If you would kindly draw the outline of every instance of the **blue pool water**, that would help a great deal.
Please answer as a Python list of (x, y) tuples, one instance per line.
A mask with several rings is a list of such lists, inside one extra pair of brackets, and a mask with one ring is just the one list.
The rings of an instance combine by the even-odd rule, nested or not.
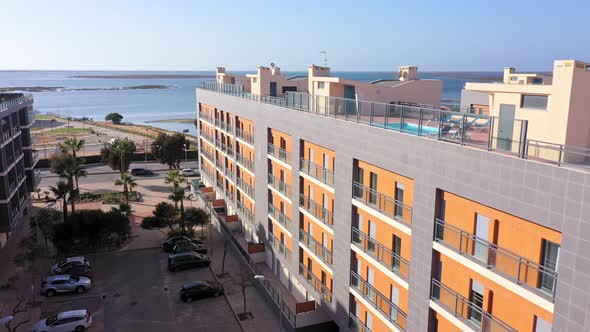
[[(389, 123), (386, 128), (390, 128), (397, 131), (401, 131), (417, 135), (419, 134), (419, 128), (417, 124), (409, 123), (405, 123), (401, 127), (400, 123)], [(438, 134), (439, 130), (439, 129), (435, 127), (425, 126), (423, 125), (421, 128), (421, 134), (424, 135), (434, 134)]]

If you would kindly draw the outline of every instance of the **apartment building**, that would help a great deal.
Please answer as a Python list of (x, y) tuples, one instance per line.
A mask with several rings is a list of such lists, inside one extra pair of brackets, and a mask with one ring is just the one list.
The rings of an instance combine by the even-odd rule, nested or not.
[(40, 181), (40, 175), (34, 168), (39, 158), (37, 152), (33, 150), (34, 140), (30, 132), (34, 121), (33, 100), (30, 95), (14, 93), (16, 94), (0, 94), (0, 125), (2, 132), (0, 140), (0, 248), (4, 246), (12, 231), (22, 219), (23, 215), (27, 215), (30, 204), (29, 193), (34, 191)]
[[(587, 155), (590, 150), (590, 113), (587, 106), (590, 102), (590, 96), (587, 91), (590, 84), (590, 64), (575, 60), (559, 60), (554, 62), (552, 74), (519, 73), (512, 67), (504, 68), (503, 82), (493, 83), (466, 82), (461, 105), (471, 108), (485, 109), (490, 115), (499, 117), (501, 123), (510, 123), (516, 118), (528, 121), (527, 139), (530, 141), (528, 153), (530, 157), (547, 159), (561, 163), (590, 164), (590, 160)], [(509, 129), (501, 128), (501, 137), (513, 137)]]
[[(355, 87), (355, 98), (344, 98), (341, 89), (331, 89), (331, 83), (344, 81), (328, 76), (329, 68), (309, 66), (307, 90), (286, 91), (275, 96), (255, 94), (247, 85), (208, 82), (196, 90), (201, 153), (199, 163), (206, 188), (202, 189), (216, 206), (224, 205), (222, 221), (254, 262), (265, 263), (286, 290), (279, 305), (288, 331), (314, 328), (345, 331), (581, 331), (590, 329), (588, 304), (590, 272), (588, 261), (590, 223), (583, 212), (590, 212), (590, 174), (587, 169), (564, 167), (546, 160), (527, 158), (527, 120), (515, 119), (509, 125), (519, 138), (498, 137), (498, 116), (455, 113), (438, 109), (428, 92), (422, 101), (418, 90), (411, 98), (393, 93), (377, 101), (360, 99)], [(316, 77), (323, 77), (322, 95)]]

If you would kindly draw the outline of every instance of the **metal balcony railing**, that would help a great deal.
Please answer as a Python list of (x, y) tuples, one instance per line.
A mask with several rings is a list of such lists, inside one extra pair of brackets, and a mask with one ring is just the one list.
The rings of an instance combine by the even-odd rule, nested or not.
[(290, 230), (292, 226), (292, 222), (290, 218), (273, 205), (270, 202), (268, 206), (269, 212), (269, 214), (282, 225), (287, 229)]
[(236, 128), (235, 131), (237, 137), (250, 144), (254, 144), (254, 142), (253, 135), (249, 132), (245, 131), (240, 128)]
[(352, 235), (351, 242), (354, 244), (390, 270), (398, 275), (403, 279), (408, 280), (409, 274), (409, 261), (394, 252), (389, 248), (354, 227), (352, 229)]
[(288, 159), (290, 159), (290, 155), (286, 150), (272, 144), (273, 143), (268, 143), (267, 146), (267, 150), (268, 154), (273, 156), (284, 162), (288, 163)]
[(403, 330), (405, 330), (407, 326), (407, 315), (395, 304), (389, 299), (382, 294), (374, 287), (353, 271), (351, 271), (351, 279), (350, 283), (352, 288), (356, 290), (380, 312), (391, 322)]
[(300, 162), (300, 170), (304, 173), (330, 186), (334, 186), (334, 172), (328, 169), (323, 167), (301, 157)]
[(253, 186), (252, 186), (244, 181), (242, 178), (238, 177), (236, 181), (237, 181), (237, 186), (249, 196), (252, 198), (255, 198), (255, 192)]
[(272, 187), (286, 196), (290, 199), (291, 193), (291, 188), (287, 183), (283, 181), (278, 178), (274, 177), (274, 175), (269, 173), (268, 176), (268, 184), (272, 186)]
[(333, 255), (330, 251), (319, 242), (313, 238), (310, 234), (306, 232), (302, 229), (299, 229), (299, 241), (303, 244), (318, 257), (325, 263), (331, 266), (333, 263)]
[(372, 332), (370, 328), (365, 325), (356, 315), (351, 312), (349, 314), (349, 328), (354, 332)]
[(307, 267), (301, 263), (299, 265), (299, 273), (311, 284), (314, 289), (322, 295), (327, 302), (332, 302), (332, 292), (326, 284), (322, 283), (320, 279), (315, 276), (311, 271), (309, 271)]
[(495, 244), (489, 242), (485, 239), (480, 238), (471, 233), (449, 224), (439, 219), (435, 219), (435, 227), (434, 240), (440, 242), (461, 254), (468, 256), (477, 262), (498, 273), (507, 277), (520, 285), (525, 284), (529, 286), (553, 297), (555, 294), (555, 289), (557, 281), (557, 272), (534, 261)]
[(460, 294), (436, 280), (432, 278), (431, 291), (431, 299), (439, 304), (456, 317), (462, 317), (464, 321), (473, 327), (477, 330), (486, 331), (496, 331), (514, 332), (518, 331), (498, 318), (485, 311), (480, 307), (471, 302)]
[(281, 239), (276, 238), (273, 234), (269, 233), (267, 237), (268, 241), (267, 241), (269, 245), (278, 255), (283, 257), (290, 261), (292, 256), (292, 253), (286, 245), (279, 240)]
[(354, 198), (375, 209), (391, 218), (392, 218), (408, 226), (411, 226), (412, 218), (412, 207), (394, 199), (394, 198), (388, 196), (380, 193), (355, 181), (352, 190)]
[(333, 212), (325, 208), (308, 197), (303, 194), (300, 194), (300, 207), (304, 208), (308, 212), (321, 221), (326, 224), (332, 227), (333, 223)]
[(249, 170), (253, 172), (254, 172), (254, 161), (250, 160), (240, 153), (236, 153), (236, 161), (242, 165)]
[(32, 95), (30, 94), (24, 94), (24, 96), (13, 99), (0, 103), (0, 111), (2, 111), (6, 110), (11, 107), (21, 104), (33, 99)]

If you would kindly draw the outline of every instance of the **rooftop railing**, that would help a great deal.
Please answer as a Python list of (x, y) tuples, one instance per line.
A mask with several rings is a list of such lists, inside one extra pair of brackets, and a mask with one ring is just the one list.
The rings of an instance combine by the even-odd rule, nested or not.
[(253, 172), (254, 172), (254, 162), (243, 155), (241, 153), (237, 152), (236, 155), (236, 161), (242, 165), (249, 170)]
[(362, 321), (351, 312), (349, 314), (349, 328), (354, 332), (372, 332), (370, 328), (365, 325)]
[(351, 271), (351, 278), (350, 283), (351, 287), (358, 291), (368, 301), (391, 322), (403, 330), (405, 330), (407, 325), (407, 320), (406, 313), (402, 310), (388, 298), (382, 294), (373, 286), (363, 279), (363, 278), (353, 271)]
[(353, 184), (353, 197), (367, 205), (372, 207), (384, 214), (408, 226), (411, 226), (412, 218), (412, 207), (394, 199), (386, 195), (380, 193), (355, 181)]
[(478, 237), (471, 233), (449, 224), (439, 219), (435, 219), (435, 240), (443, 243), (460, 254), (469, 256), (475, 261), (498, 273), (507, 277), (520, 285), (524, 284), (529, 286), (553, 297), (555, 293), (555, 289), (557, 281), (557, 272), (518, 254)]
[(481, 308), (458, 293), (434, 279), (432, 279), (431, 290), (431, 299), (438, 303), (456, 317), (462, 317), (464, 321), (479, 331), (494, 331), (514, 332), (518, 331), (499, 319)]
[(304, 208), (308, 212), (328, 226), (332, 227), (333, 223), (333, 212), (325, 208), (319, 204), (309, 197), (303, 194), (300, 194), (300, 207)]
[(299, 229), (299, 241), (303, 244), (326, 264), (331, 265), (333, 264), (333, 254), (325, 247), (319, 242), (313, 238), (313, 236), (302, 229)]
[(300, 170), (304, 173), (330, 186), (334, 186), (334, 172), (328, 169), (323, 167), (303, 158), (300, 158)]
[(284, 162), (288, 162), (289, 154), (286, 150), (272, 144), (273, 143), (268, 143), (267, 146), (267, 150), (268, 154), (273, 156)]
[(292, 222), (290, 218), (273, 205), (273, 204), (269, 203), (268, 205), (269, 213), (271, 216), (287, 229), (290, 230), (292, 226), (291, 227)]
[(409, 261), (394, 252), (389, 248), (354, 227), (352, 229), (352, 243), (354, 244), (390, 270), (404, 279), (408, 281), (409, 271)]
[(30, 94), (24, 94), (24, 96), (19, 97), (0, 103), (0, 111), (3, 111), (9, 109), (9, 108), (26, 102), (33, 99), (32, 95)]
[[(448, 111), (433, 108), (391, 104), (333, 97), (312, 95), (296, 92), (287, 92), (285, 98), (260, 96), (245, 92), (242, 86), (212, 82), (204, 82), (203, 89), (231, 95), (241, 98), (276, 105), (301, 111), (368, 125), (385, 129), (497, 152), (559, 165), (590, 165), (590, 151), (584, 148), (537, 141), (527, 139), (527, 130), (528, 122), (524, 120), (501, 121), (498, 117), (469, 113)], [(562, 156), (572, 155), (577, 157), (571, 162), (558, 156), (563, 152)], [(546, 150), (548, 155), (535, 154), (541, 150)]]
[(299, 265), (299, 273), (311, 284), (314, 289), (322, 295), (327, 302), (332, 302), (332, 291), (328, 287), (328, 286), (321, 282), (321, 280), (317, 277), (304, 265), (301, 262)]
[(268, 184), (272, 186), (273, 188), (290, 198), (291, 194), (291, 188), (287, 183), (283, 181), (278, 178), (274, 177), (274, 175), (269, 173), (268, 176)]

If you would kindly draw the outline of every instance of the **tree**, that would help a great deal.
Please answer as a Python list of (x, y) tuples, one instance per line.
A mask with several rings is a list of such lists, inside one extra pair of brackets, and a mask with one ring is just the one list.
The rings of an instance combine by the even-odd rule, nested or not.
[[(27, 312), (26, 303), (24, 299), (19, 296), (18, 298), (17, 296), (17, 301), (16, 305), (12, 308), (12, 311), (10, 316), (15, 317), (20, 314), (23, 313)], [(31, 320), (28, 319), (24, 320), (20, 320), (13, 328), (12, 324), (15, 319), (12, 319), (5, 323), (5, 326), (8, 331), (9, 332), (16, 332), (18, 328), (27, 323)]]
[[(164, 179), (165, 183), (174, 185), (173, 186), (172, 191), (173, 193), (178, 190), (181, 184), (186, 182), (186, 179), (179, 170), (169, 170), (166, 175)], [(178, 204), (175, 200), (175, 207), (178, 208)]]
[(175, 204), (176, 208), (178, 208), (178, 202), (180, 202), (180, 223), (182, 231), (185, 232), (186, 230), (185, 218), (184, 203), (183, 203), (185, 199), (189, 198), (190, 197), (185, 194), (185, 192), (184, 188), (174, 187), (170, 196), (169, 194), (169, 199), (173, 200)]
[(87, 176), (87, 171), (80, 166), (77, 159), (69, 154), (61, 152), (63, 153), (53, 153), (50, 161), (51, 171), (57, 174), (62, 178), (67, 180), (67, 184), (70, 190), (70, 201), (73, 214), (75, 211), (75, 200), (79, 193), (78, 185), (74, 186), (74, 182), (76, 178)]
[(112, 144), (105, 144), (101, 151), (101, 155), (102, 161), (108, 165), (112, 169), (118, 171), (123, 175), (129, 168), (131, 161), (133, 155), (136, 150), (136, 146), (134, 142), (126, 138), (117, 140)]
[[(73, 138), (67, 139), (62, 143), (59, 144), (59, 148), (61, 151), (63, 153), (71, 155), (78, 165), (83, 162), (77, 158), (77, 152), (83, 149), (85, 143), (85, 139), (78, 139), (74, 137)], [(79, 176), (75, 174), (76, 189), (79, 189), (79, 183), (78, 185)]]
[(55, 187), (51, 186), (49, 187), (51, 192), (53, 193), (57, 201), (58, 200), (62, 200), (63, 213), (64, 221), (67, 221), (68, 217), (68, 211), (67, 206), (68, 200), (68, 196), (71, 191), (70, 192), (70, 187), (65, 181), (61, 180), (59, 180), (56, 185)]
[(127, 173), (123, 173), (120, 178), (115, 181), (115, 185), (118, 186), (123, 186), (123, 192), (125, 199), (127, 205), (129, 205), (129, 193), (133, 188), (137, 186), (137, 184), (133, 178)]
[(134, 212), (131, 206), (127, 203), (120, 203), (118, 207), (112, 207), (111, 211), (115, 213), (118, 213), (128, 217)]
[(123, 117), (121, 114), (114, 112), (106, 115), (105, 118), (106, 121), (113, 121), (111, 122), (118, 125), (121, 124)]
[(185, 212), (185, 221), (188, 226), (201, 226), (201, 237), (205, 236), (203, 233), (204, 231), (204, 225), (208, 223), (210, 219), (210, 214), (205, 210), (200, 208), (192, 207), (188, 207)]
[(171, 135), (160, 133), (156, 139), (151, 143), (151, 151), (153, 156), (162, 164), (168, 165), (169, 169), (179, 169), (181, 160), (184, 153), (184, 149), (188, 149), (190, 145), (190, 141), (186, 139), (184, 135), (178, 133)]
[(165, 223), (172, 231), (173, 229), (174, 219), (178, 213), (178, 211), (172, 204), (165, 202), (159, 202), (156, 206), (153, 212), (154, 216)]

